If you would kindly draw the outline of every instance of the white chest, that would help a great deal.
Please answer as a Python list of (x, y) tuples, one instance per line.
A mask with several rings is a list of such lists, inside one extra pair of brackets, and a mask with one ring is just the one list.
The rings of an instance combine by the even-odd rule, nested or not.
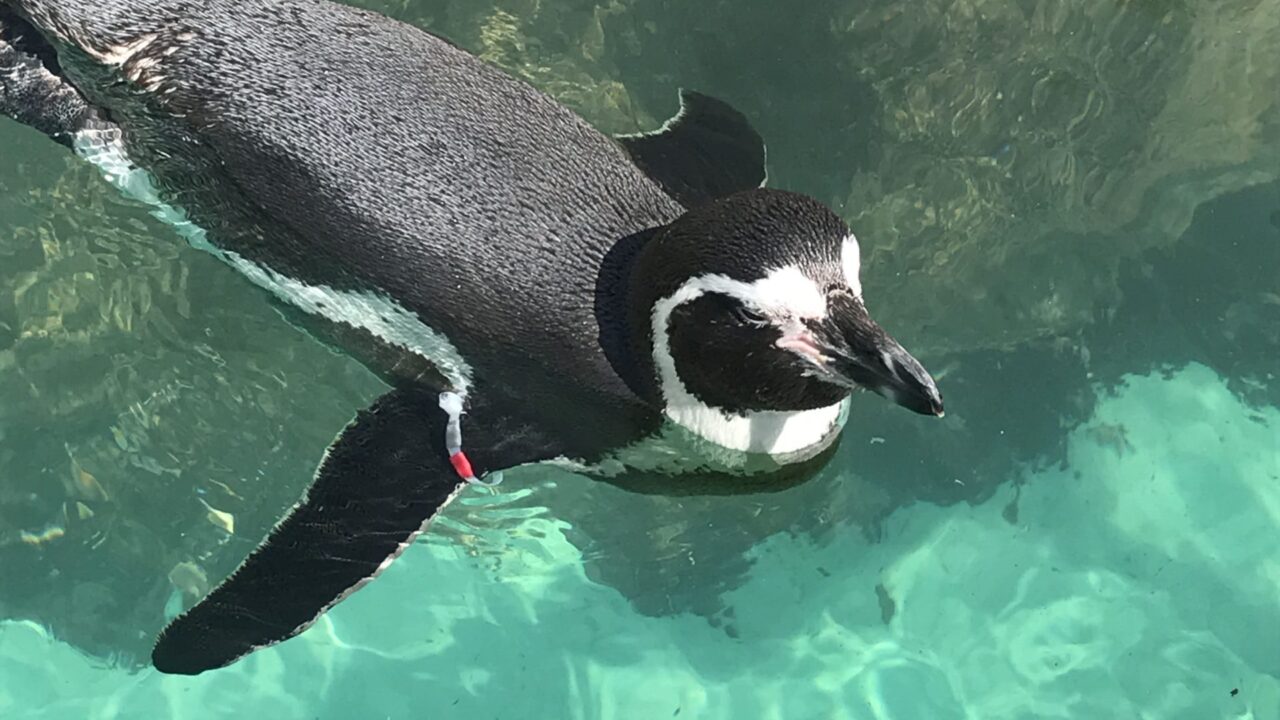
[[(790, 451), (776, 453), (738, 450), (710, 440), (706, 435), (674, 422), (667, 422), (657, 433), (634, 444), (618, 449), (605, 459), (593, 465), (562, 459), (553, 463), (572, 471), (607, 477), (621, 476), (630, 470), (676, 476), (698, 472), (714, 472), (745, 476), (769, 472), (780, 467), (809, 460), (828, 448), (836, 440), (847, 418), (848, 405), (848, 401), (836, 406), (836, 414), (821, 435), (810, 435), (808, 443)], [(817, 426), (810, 425), (808, 431), (817, 431)]]
[(690, 397), (687, 402), (670, 402), (665, 411), (671, 421), (716, 445), (746, 454), (762, 454), (776, 456), (803, 455), (815, 448), (821, 449), (829, 442), (829, 438), (843, 426), (847, 411), (848, 400), (828, 407), (798, 412), (761, 411), (742, 415), (730, 414), (699, 402)]

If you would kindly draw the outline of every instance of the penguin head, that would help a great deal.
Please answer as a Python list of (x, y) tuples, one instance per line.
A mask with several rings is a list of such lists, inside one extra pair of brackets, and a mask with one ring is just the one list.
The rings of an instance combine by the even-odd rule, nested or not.
[(806, 196), (778, 190), (758, 189), (735, 194), (691, 210), (654, 236), (639, 259), (633, 293), (645, 299), (637, 305), (648, 309), (648, 318), (637, 319), (647, 333), (663, 402), (669, 407), (696, 403), (732, 417), (762, 412), (800, 412), (832, 407), (858, 388), (868, 389), (920, 414), (942, 416), (944, 406), (936, 384), (921, 364), (872, 319), (862, 299), (859, 244), (844, 222), (828, 208)]

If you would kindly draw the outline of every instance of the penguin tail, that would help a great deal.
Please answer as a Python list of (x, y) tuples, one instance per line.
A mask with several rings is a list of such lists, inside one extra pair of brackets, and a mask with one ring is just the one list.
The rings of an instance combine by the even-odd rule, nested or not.
[(0, 114), (37, 130), (64, 146), (72, 147), (75, 135), (101, 119), (101, 114), (62, 75), (55, 50), (40, 33), (5, 4), (0, 4)]

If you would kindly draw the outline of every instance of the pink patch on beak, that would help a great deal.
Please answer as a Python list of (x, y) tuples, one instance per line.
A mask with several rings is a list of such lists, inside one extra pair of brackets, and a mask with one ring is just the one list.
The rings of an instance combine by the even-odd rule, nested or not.
[(824, 366), (827, 361), (812, 335), (806, 331), (801, 331), (797, 333), (785, 335), (776, 342), (777, 347), (794, 352), (817, 365)]

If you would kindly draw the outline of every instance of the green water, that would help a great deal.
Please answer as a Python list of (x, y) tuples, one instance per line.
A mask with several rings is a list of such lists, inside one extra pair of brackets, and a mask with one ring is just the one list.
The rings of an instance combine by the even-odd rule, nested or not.
[(1280, 111), (1280, 2), (1241, 0), (1214, 3), (978, 0), (752, 2), (408, 0), (365, 4), (442, 33), (554, 95), (609, 133), (653, 128), (674, 110), (678, 85), (724, 97), (749, 115), (769, 142), (770, 185), (808, 192), (841, 211), (861, 237), (867, 302), (886, 326), (940, 375), (949, 415), (941, 422), (918, 419), (873, 397), (858, 397), (837, 461), (808, 483), (780, 494), (721, 498), (641, 497), (559, 471), (514, 472), (497, 493), (473, 490), (389, 571), (299, 639), (198, 679), (163, 677), (143, 667), (153, 637), (175, 606), (232, 570), (303, 490), (326, 443), (382, 386), (361, 367), (294, 330), (235, 272), (193, 249), (57, 147), (14, 123), (0, 122), (0, 718), (724, 718), (728, 719), (1143, 718), (1280, 720)]

